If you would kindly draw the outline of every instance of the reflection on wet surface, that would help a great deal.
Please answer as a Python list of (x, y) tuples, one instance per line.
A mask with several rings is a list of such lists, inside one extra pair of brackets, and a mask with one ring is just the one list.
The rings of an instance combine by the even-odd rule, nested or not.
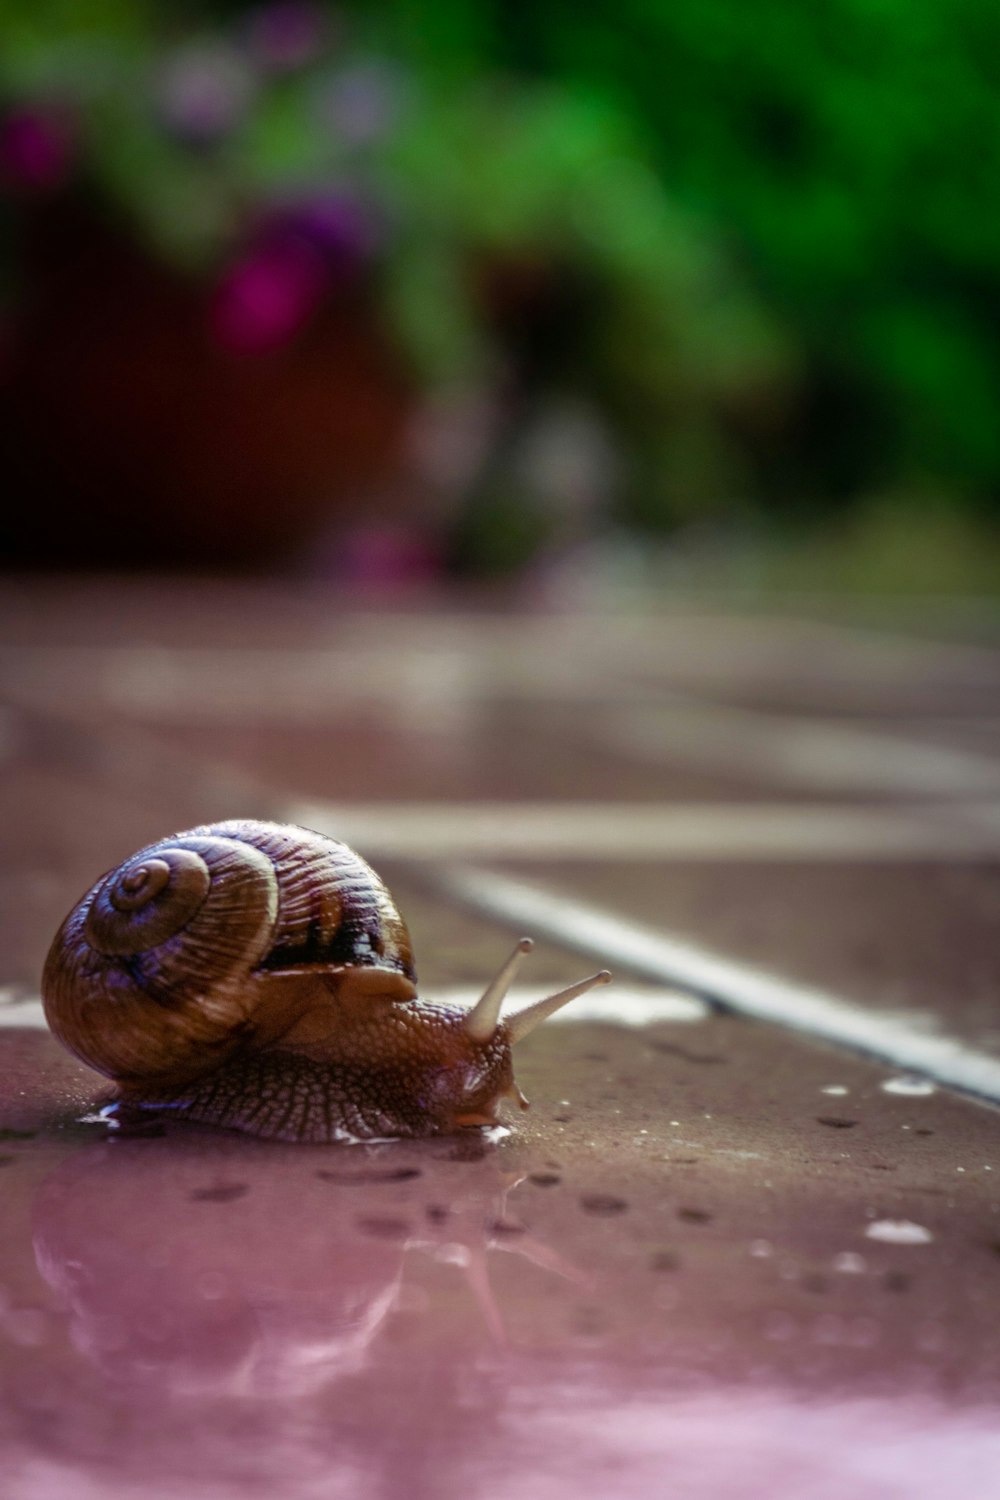
[[(886, 1095), (873, 1068), (838, 1059), (858, 1115), (852, 1132), (819, 1129), (815, 1110), (829, 1076), (829, 1054), (790, 1043), (784, 1089), (761, 1074), (761, 1032), (736, 1021), (706, 1016), (647, 1028), (567, 1023), (534, 1037), (525, 1068), (537, 1106), (518, 1132), (352, 1147), (292, 1147), (169, 1123), (157, 1137), (117, 1138), (80, 1120), (94, 1082), (39, 1030), (0, 1031), (5, 1238), (0, 1266), (0, 1405), (12, 1500), (56, 1500), (63, 1495), (490, 1496), (505, 1488), (551, 1500), (595, 1494), (714, 1497), (720, 1493), (879, 1497), (905, 1491), (943, 1496), (963, 1465), (1000, 1459), (1000, 1334), (978, 1315), (1000, 1272), (995, 1196), (984, 1170), (994, 1117), (957, 1101)], [(949, 1139), (962, 1126), (969, 1168), (950, 1197), (938, 1196), (914, 1150), (918, 1111), (932, 1108)], [(856, 1174), (876, 1167), (887, 1173), (859, 1200)], [(792, 1111), (775, 1097), (798, 1077)], [(950, 1271), (957, 1252), (967, 1263), (962, 1279)]]
[(75, 1350), (130, 1396), (142, 1385), (178, 1396), (198, 1391), (254, 1397), (306, 1397), (379, 1359), (373, 1347), (393, 1315), (426, 1307), (419, 1270), (405, 1274), (417, 1253), (460, 1268), (471, 1303), (463, 1315), (502, 1344), (503, 1319), (489, 1286), (488, 1259), (497, 1244), (579, 1284), (587, 1279), (528, 1234), (506, 1204), (516, 1179), (491, 1158), (461, 1162), (453, 1144), (421, 1165), (395, 1166), (391, 1158), (368, 1158), (350, 1170), (321, 1168), (312, 1152), (283, 1147), (249, 1153), (241, 1141), (183, 1136), (155, 1141), (110, 1141), (86, 1147), (63, 1160), (38, 1186), (32, 1205), (32, 1237), (37, 1267), (68, 1312)]

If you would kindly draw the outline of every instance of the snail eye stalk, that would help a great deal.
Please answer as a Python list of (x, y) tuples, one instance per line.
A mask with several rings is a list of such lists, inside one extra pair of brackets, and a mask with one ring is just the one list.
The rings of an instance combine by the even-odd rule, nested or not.
[(528, 1004), (504, 1017), (504, 1022), (512, 1045), (521, 1040), (555, 1012), (574, 999), (595, 987), (611, 982), (611, 971), (602, 970), (552, 995)]
[(468, 1035), (476, 1042), (486, 1042), (494, 1035), (499, 1021), (501, 1006), (525, 955), (534, 947), (532, 939), (525, 937), (520, 940), (495, 977), (487, 987), (480, 999), (466, 1017), (465, 1028)]
[[(522, 938), (483, 995), (466, 1017), (465, 1030), (474, 1041), (484, 1043), (493, 1036), (500, 1021), (501, 1007), (524, 955), (534, 947), (531, 938)], [(511, 1043), (521, 1040), (558, 1009), (594, 987), (609, 982), (612, 976), (609, 971), (603, 970), (557, 993), (523, 1006), (504, 1016), (504, 1023)]]

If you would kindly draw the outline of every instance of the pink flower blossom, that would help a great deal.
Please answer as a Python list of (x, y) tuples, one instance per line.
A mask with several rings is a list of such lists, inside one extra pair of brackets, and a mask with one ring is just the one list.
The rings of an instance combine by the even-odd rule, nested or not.
[(216, 289), (210, 316), (212, 330), (217, 340), (231, 350), (245, 354), (262, 353), (283, 345), (302, 327), (316, 309), (328, 284), (328, 272), (321, 255), (308, 245), (296, 240), (281, 240), (252, 249), (228, 267)]
[(73, 155), (71, 134), (65, 120), (45, 108), (29, 106), (13, 110), (0, 123), (0, 174), (16, 187), (34, 191), (52, 191), (62, 186), (68, 175)]

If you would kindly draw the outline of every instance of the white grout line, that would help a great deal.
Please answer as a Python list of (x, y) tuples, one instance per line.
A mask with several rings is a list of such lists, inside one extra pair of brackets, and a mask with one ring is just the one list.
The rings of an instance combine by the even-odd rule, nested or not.
[(419, 709), (429, 721), (436, 711), (477, 711), (482, 704), (510, 697), (527, 702), (577, 702), (594, 698), (633, 701), (643, 689), (614, 669), (602, 674), (592, 654), (581, 648), (572, 653), (539, 650), (517, 655), (480, 646), (467, 639), (446, 647), (423, 649), (411, 640), (333, 648), (308, 646), (295, 649), (129, 646), (0, 648), (0, 675), (13, 690), (35, 702), (65, 693), (72, 699), (95, 693), (116, 710), (155, 719), (180, 714), (185, 721), (266, 723), (291, 718), (308, 723), (341, 722), (346, 709), (387, 707), (409, 716)]
[[(0, 670), (11, 689), (28, 702), (87, 699), (143, 719), (217, 724), (282, 723), (335, 726), (350, 712), (373, 714), (404, 732), (441, 735), (480, 724), (488, 706), (509, 697), (526, 704), (602, 702), (618, 710), (594, 716), (594, 738), (610, 749), (657, 765), (692, 764), (778, 783), (845, 791), (867, 790), (916, 795), (988, 795), (1000, 792), (1000, 757), (981, 751), (929, 744), (911, 736), (869, 730), (831, 718), (819, 720), (699, 701), (699, 694), (721, 669), (738, 682), (813, 675), (819, 683), (848, 682), (885, 692), (909, 669), (924, 683), (931, 665), (959, 672), (973, 661), (981, 676), (981, 698), (987, 702), (1000, 674), (1000, 654), (884, 637), (801, 621), (739, 620), (695, 617), (690, 620), (652, 620), (641, 630), (628, 617), (603, 622), (608, 630), (595, 636), (595, 619), (545, 619), (501, 627), (484, 639), (473, 621), (463, 632), (453, 620), (430, 630), (415, 621), (404, 639), (363, 632), (337, 647), (165, 647), (146, 645), (0, 647)], [(651, 692), (660, 702), (643, 704)]]
[(46, 1029), (47, 1025), (41, 1000), (29, 999), (8, 1000), (0, 989), (0, 1029)]
[(1000, 793), (1000, 759), (990, 754), (925, 743), (911, 736), (860, 728), (842, 720), (766, 713), (750, 709), (703, 703), (672, 695), (666, 704), (623, 709), (599, 720), (594, 734), (603, 744), (634, 759), (663, 766), (688, 763), (774, 782), (851, 792), (867, 791), (932, 795), (986, 795)]
[(616, 648), (627, 644), (632, 665), (654, 671), (664, 667), (688, 678), (692, 674), (730, 684), (798, 677), (862, 687), (922, 684), (937, 672), (952, 682), (996, 682), (1000, 661), (996, 647), (934, 639), (796, 614), (777, 616), (689, 611), (680, 615), (635, 617), (621, 622), (612, 638)]
[(581, 695), (634, 699), (650, 674), (657, 682), (725, 686), (807, 679), (825, 687), (850, 686), (866, 697), (937, 679), (994, 692), (1000, 679), (1000, 651), (990, 647), (935, 641), (815, 619), (688, 611), (650, 616), (600, 612), (515, 618), (489, 616), (339, 617), (327, 643), (313, 639), (297, 646), (217, 646), (108, 643), (102, 645), (32, 644), (0, 646), (0, 671), (20, 687), (43, 682), (51, 689), (96, 679), (110, 701), (127, 710), (154, 715), (183, 708), (213, 718), (278, 716), (296, 710), (312, 718), (335, 711), (342, 703), (429, 696), (466, 702), (505, 696), (578, 701)]
[(914, 807), (770, 803), (429, 802), (360, 804), (301, 801), (284, 807), (287, 819), (359, 847), (367, 858), (552, 859), (691, 861), (827, 861), (850, 862), (994, 860), (1000, 855), (1000, 803), (961, 807), (960, 817), (949, 806)]
[(482, 868), (434, 868), (432, 879), (451, 896), (520, 930), (554, 939), (594, 958), (650, 980), (690, 990), (732, 1012), (776, 1024), (878, 1059), (904, 1072), (922, 1074), (979, 1099), (1000, 1103), (1000, 1061), (951, 1038), (918, 1032), (908, 1024), (814, 988), (797, 985), (570, 898)]

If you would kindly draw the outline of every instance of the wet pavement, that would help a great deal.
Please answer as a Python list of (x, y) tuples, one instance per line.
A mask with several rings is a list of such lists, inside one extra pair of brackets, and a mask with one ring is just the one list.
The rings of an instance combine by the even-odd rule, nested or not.
[[(1000, 760), (995, 760), (1000, 657), (980, 616), (975, 636), (854, 626), (821, 610), (785, 621), (682, 608), (655, 617), (339, 612), (308, 590), (16, 583), (0, 599), (4, 837), (0, 1035), (0, 1429), (3, 1500), (229, 1496), (646, 1496), (818, 1500), (1000, 1494), (1000, 1094), (976, 1101), (893, 1062), (908, 1035), (987, 1064), (998, 1055)], [(544, 892), (524, 989), (561, 986), (587, 970), (605, 929), (585, 931), (588, 912), (726, 960), (715, 994), (695, 996), (681, 974), (614, 962), (616, 985), (572, 1006), (518, 1047), (517, 1078), (533, 1106), (507, 1133), (364, 1146), (290, 1147), (173, 1123), (136, 1138), (113, 1138), (93, 1115), (104, 1086), (41, 1029), (36, 986), (46, 947), (63, 914), (99, 873), (150, 839), (208, 818), (294, 816), (305, 807), (349, 836), (386, 876), (411, 927), (423, 994), (471, 998), (509, 947), (513, 927), (480, 875)], [(843, 1016), (843, 1045), (740, 1013), (739, 975), (762, 987), (810, 986)], [(886, 1023), (879, 1058), (859, 1028), (859, 1016)]]

